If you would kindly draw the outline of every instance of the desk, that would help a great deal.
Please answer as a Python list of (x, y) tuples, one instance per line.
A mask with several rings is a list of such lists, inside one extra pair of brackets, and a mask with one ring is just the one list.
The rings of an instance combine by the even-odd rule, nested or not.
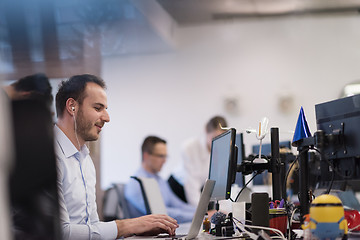
[[(217, 237), (213, 235), (206, 233), (202, 232), (202, 229), (201, 229), (196, 239), (201, 240), (211, 240), (230, 239), (244, 239), (246, 238), (238, 237)], [(133, 240), (137, 240), (154, 239), (164, 240), (164, 239), (168, 240), (172, 240), (173, 238), (169, 236), (160, 237), (158, 236), (132, 236), (125, 239)], [(191, 222), (187, 222), (189, 223), (184, 223), (180, 224), (178, 229), (176, 230), (176, 234), (179, 235), (186, 235), (189, 231), (191, 224)]]
[[(199, 234), (195, 239), (200, 240), (215, 240), (230, 239), (234, 239), (245, 240), (245, 238), (239, 237), (217, 237), (213, 235), (207, 234), (209, 233), (202, 233), (204, 232), (200, 233)], [(151, 239), (168, 240), (172, 240), (174, 239), (168, 236), (166, 237), (150, 236), (133, 236), (131, 237), (125, 238), (128, 240), (142, 240)], [(181, 239), (183, 239), (182, 237)]]
[[(216, 237), (216, 236), (205, 233), (200, 230), (198, 237), (195, 239), (202, 240), (210, 240), (231, 239), (242, 239), (246, 239), (242, 237), (233, 237), (229, 238), (223, 237)], [(172, 238), (168, 236), (161, 237), (155, 236), (132, 236), (125, 239), (134, 240), (138, 240), (155, 239), (164, 240), (164, 239), (168, 240), (172, 240)], [(179, 224), (179, 228), (176, 230), (176, 234), (187, 234), (191, 225), (191, 222), (187, 223)], [(354, 232), (356, 233), (350, 233), (348, 236), (348, 240), (360, 239), (360, 232), (358, 233)], [(294, 229), (296, 230), (292, 230), (298, 235), (296, 239), (300, 239), (303, 235), (303, 230), (299, 229)], [(308, 239), (308, 240), (312, 240), (316, 238), (310, 238), (312, 239)], [(341, 239), (340, 237), (339, 240)]]
[[(187, 222), (189, 223), (185, 223), (179, 224), (179, 228), (176, 229), (176, 234), (183, 235), (183, 234), (187, 234), (190, 228), (191, 224), (191, 222)], [(130, 240), (143, 239), (173, 239), (170, 237), (166, 236), (163, 238), (162, 238), (158, 236), (133, 236), (125, 238)]]
[[(245, 240), (245, 238), (241, 237), (217, 237), (208, 233), (203, 232), (201, 228), (199, 234), (196, 238), (196, 239), (201, 240), (211, 240), (230, 239), (243, 239)], [(171, 240), (175, 239), (170, 236), (165, 235), (164, 237), (156, 236), (134, 236), (128, 237), (125, 239), (130, 240), (139, 240), (152, 239), (167, 240)], [(176, 234), (179, 235), (185, 235), (189, 232), (191, 224), (191, 222), (187, 222), (189, 223), (185, 223), (179, 224), (179, 228), (177, 229), (176, 230)], [(184, 238), (177, 238), (180, 239), (186, 239)]]
[[(350, 240), (359, 239), (360, 237), (360, 232), (355, 232), (351, 233), (348, 233), (348, 238), (346, 239)], [(297, 229), (296, 230), (292, 230), (297, 234), (297, 238), (295, 239), (300, 239), (300, 237), (303, 237), (303, 230)], [(314, 238), (304, 238), (310, 240), (316, 239)], [(339, 239), (339, 240), (342, 238), (337, 238), (337, 240)]]

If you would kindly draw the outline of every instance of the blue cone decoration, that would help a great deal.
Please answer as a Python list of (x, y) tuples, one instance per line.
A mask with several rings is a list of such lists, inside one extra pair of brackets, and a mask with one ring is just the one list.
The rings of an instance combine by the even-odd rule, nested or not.
[(301, 107), (298, 119), (296, 126), (295, 132), (293, 137), (292, 146), (296, 147), (298, 141), (303, 139), (306, 138), (311, 137), (311, 134), (305, 116), (303, 109), (303, 107)]

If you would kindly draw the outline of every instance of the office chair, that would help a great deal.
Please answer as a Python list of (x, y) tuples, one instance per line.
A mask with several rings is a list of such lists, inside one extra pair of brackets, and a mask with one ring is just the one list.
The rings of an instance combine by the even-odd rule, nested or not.
[(180, 184), (172, 174), (168, 179), (168, 183), (171, 189), (183, 202), (187, 203), (187, 201), (184, 188), (183, 185)]
[(114, 183), (110, 188), (106, 190), (103, 203), (103, 213), (104, 221), (111, 221), (117, 219), (124, 219), (132, 217), (130, 214), (127, 201), (124, 194), (125, 184), (121, 183)]
[(131, 176), (131, 179), (132, 178), (139, 182), (141, 190), (145, 205), (146, 213), (147, 214), (167, 214), (167, 212), (165, 204), (158, 184), (156, 180), (152, 178), (140, 177)]

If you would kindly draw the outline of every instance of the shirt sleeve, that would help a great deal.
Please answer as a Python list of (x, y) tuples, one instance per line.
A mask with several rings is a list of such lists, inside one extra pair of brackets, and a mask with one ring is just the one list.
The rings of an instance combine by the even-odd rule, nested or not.
[(116, 239), (117, 233), (117, 226), (115, 221), (109, 222), (100, 222), (95, 208), (91, 214), (91, 220), (89, 224), (79, 224), (71, 223), (65, 202), (62, 187), (62, 180), (64, 172), (61, 162), (58, 161), (57, 167), (58, 171), (58, 187), (59, 203), (60, 217), (60, 221), (62, 232), (62, 239), (69, 240), (89, 240), (112, 239)]

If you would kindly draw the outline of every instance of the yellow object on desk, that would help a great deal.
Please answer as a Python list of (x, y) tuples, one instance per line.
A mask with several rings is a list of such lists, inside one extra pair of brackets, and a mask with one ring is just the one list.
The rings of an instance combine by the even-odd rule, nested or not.
[(305, 223), (305, 228), (310, 228), (311, 234), (317, 236), (320, 240), (325, 239), (334, 239), (338, 237), (341, 237), (348, 232), (347, 222), (344, 216), (344, 209), (341, 201), (338, 197), (331, 195), (327, 194), (323, 194), (316, 198), (314, 200), (311, 204), (310, 211), (310, 217), (307, 227)]

